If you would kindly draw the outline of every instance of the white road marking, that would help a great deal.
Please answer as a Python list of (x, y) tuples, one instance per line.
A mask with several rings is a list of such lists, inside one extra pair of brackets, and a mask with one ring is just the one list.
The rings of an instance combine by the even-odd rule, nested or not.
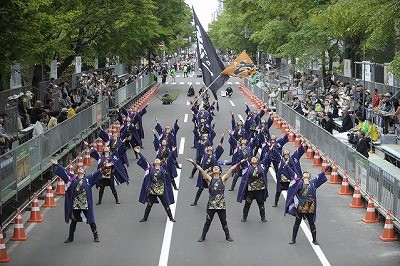
[(180, 85), (186, 84), (183, 82), (179, 82)]
[(193, 75), (189, 75), (189, 78), (193, 78), (194, 76)]
[[(167, 218), (164, 235), (163, 240), (160, 257), (158, 266), (167, 266), (168, 262), (170, 247), (174, 222), (172, 222)], [(180, 191), (174, 190), (173, 192), (174, 194), (175, 204), (171, 205), (170, 206), (173, 218), (174, 217), (175, 217), (176, 208), (178, 197), (178, 192)], [(177, 169), (177, 176), (175, 179), (176, 184), (179, 189), (181, 169)], [(180, 167), (182, 167), (182, 164), (179, 164)], [(181, 139), (181, 144), (182, 142), (182, 137)]]
[(185, 137), (181, 137), (180, 143), (179, 145), (179, 149), (178, 153), (181, 154), (183, 154), (184, 150), (185, 141)]
[(200, 82), (197, 82), (194, 84), (199, 85), (200, 85)]
[(232, 106), (236, 106), (235, 105), (232, 100), (229, 100), (229, 101)]
[(238, 114), (239, 119), (243, 121), (244, 124), (245, 121), (242, 116), (243, 115)]
[(236, 85), (239, 85), (241, 83), (239, 82), (235, 82)]
[(227, 82), (228, 85), (232, 85), (232, 82)]
[(184, 117), (184, 122), (185, 124), (188, 120), (188, 114), (185, 114)]
[[(304, 221), (302, 221), (300, 227), (301, 225), (301, 228), (305, 234), (314, 251), (322, 264), (322, 265), (326, 266), (330, 266), (331, 265), (327, 259), (320, 246), (318, 245), (314, 245), (312, 242), (312, 237), (310, 229), (309, 229)], [(269, 170), (269, 171), (275, 182), (277, 182), (276, 175), (276, 174), (273, 168), (271, 167)], [(287, 191), (282, 191), (282, 194), (285, 200), (286, 200), (287, 196)]]
[(192, 85), (194, 83), (190, 82), (187, 82), (188, 85)]
[(175, 82), (171, 82), (171, 85), (175, 85), (177, 83)]
[(190, 105), (190, 101), (187, 101), (187, 105)]
[(176, 77), (181, 77), (181, 75), (176, 75)]
[(168, 80), (167, 82), (166, 80), (165, 84), (169, 84)]

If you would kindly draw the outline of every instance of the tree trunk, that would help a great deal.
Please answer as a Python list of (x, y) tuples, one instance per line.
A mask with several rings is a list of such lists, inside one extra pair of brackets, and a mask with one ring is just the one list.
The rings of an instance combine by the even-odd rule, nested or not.
[(75, 55), (71, 55), (64, 59), (64, 60), (61, 64), (57, 69), (57, 73), (58, 77), (61, 77), (61, 75), (70, 65), (73, 61), (75, 57)]

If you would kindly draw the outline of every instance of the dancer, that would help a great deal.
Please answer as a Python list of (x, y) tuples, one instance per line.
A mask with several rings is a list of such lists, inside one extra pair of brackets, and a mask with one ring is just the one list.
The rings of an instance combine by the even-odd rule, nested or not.
[(286, 202), (285, 214), (288, 213), (291, 215), (296, 217), (294, 226), (293, 227), (292, 238), (289, 244), (295, 244), (298, 231), (302, 219), (306, 218), (308, 221), (312, 235), (314, 245), (318, 245), (316, 238), (316, 229), (315, 222), (316, 218), (317, 202), (316, 191), (321, 185), (327, 181), (326, 173), (331, 171), (331, 167), (329, 166), (315, 178), (311, 180), (311, 174), (308, 172), (304, 172), (301, 178), (287, 165), (286, 165), (284, 170), (285, 174), (291, 178), (291, 182), (288, 191)]
[(233, 240), (230, 235), (227, 223), (226, 216), (226, 206), (224, 193), (225, 187), (225, 183), (230, 176), (232, 172), (239, 164), (239, 163), (232, 166), (225, 174), (221, 176), (222, 172), (221, 166), (217, 165), (213, 166), (211, 176), (192, 159), (188, 158), (186, 160), (190, 162), (199, 170), (203, 177), (206, 181), (209, 187), (209, 200), (207, 206), (207, 210), (206, 221), (203, 228), (202, 234), (198, 241), (199, 243), (204, 241), (214, 216), (216, 212), (217, 213), (221, 223), (223, 229), (225, 233), (226, 241), (232, 242)]
[(146, 171), (142, 185), (139, 202), (145, 204), (147, 201), (147, 204), (144, 215), (140, 222), (144, 222), (147, 221), (149, 215), (152, 207), (154, 203), (158, 203), (157, 197), (159, 199), (164, 207), (170, 221), (174, 222), (177, 221), (173, 218), (171, 210), (169, 206), (174, 203), (174, 197), (171, 184), (171, 178), (168, 172), (168, 168), (174, 164), (174, 153), (177, 147), (173, 147), (166, 161), (162, 164), (160, 159), (155, 159), (153, 165), (149, 163), (145, 157), (142, 154), (139, 147), (134, 147), (135, 151), (139, 154), (140, 158), (137, 163), (141, 167)]
[(84, 168), (79, 168), (77, 171), (77, 175), (73, 175), (62, 166), (58, 164), (57, 160), (51, 159), (51, 163), (58, 166), (57, 167), (55, 174), (64, 180), (65, 183), (68, 184), (65, 196), (65, 206), (64, 204), (65, 221), (67, 224), (71, 220), (69, 232), (69, 237), (63, 242), (66, 243), (74, 242), (74, 233), (76, 229), (77, 222), (82, 222), (82, 214), (84, 215), (92, 230), (94, 238), (94, 242), (100, 242), (95, 221), (93, 205), (92, 190), (91, 188), (102, 178), (102, 171), (106, 170), (107, 167), (111, 167), (112, 163), (105, 164), (104, 167), (99, 169), (92, 174), (86, 175)]

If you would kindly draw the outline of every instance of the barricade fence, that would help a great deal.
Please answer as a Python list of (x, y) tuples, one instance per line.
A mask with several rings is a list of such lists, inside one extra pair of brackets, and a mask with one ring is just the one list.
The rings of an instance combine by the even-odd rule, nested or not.
[[(28, 185), (48, 168), (50, 164), (49, 160), (51, 156), (59, 152), (61, 149), (70, 150), (79, 144), (89, 133), (94, 131), (106, 121), (108, 120), (109, 110), (109, 97), (99, 102), (78, 113), (73, 117), (67, 120), (41, 135), (32, 139), (1, 156), (0, 157), (0, 201), (4, 203), (17, 194), (17, 191), (21, 190)], [(119, 100), (121, 104), (127, 103), (132, 99), (150, 87), (154, 83), (154, 79), (152, 75), (147, 75), (137, 81), (122, 88), (116, 92)]]
[[(392, 212), (396, 221), (400, 222), (400, 181), (396, 175), (396, 170), (392, 171), (386, 170), (361, 155), (352, 148), (335, 137), (318, 125), (313, 123), (280, 100), (277, 100), (276, 109), (277, 114), (283, 118), (287, 123), (300, 132), (303, 137), (311, 142), (313, 146), (319, 150), (330, 159), (331, 162), (335, 162), (343, 175), (347, 175), (352, 185), (359, 182), (363, 194), (373, 196), (377, 203), (378, 207), (381, 207), (380, 211), (385, 215), (387, 210), (393, 211)], [(261, 99), (266, 90), (250, 83), (246, 79), (245, 86)]]

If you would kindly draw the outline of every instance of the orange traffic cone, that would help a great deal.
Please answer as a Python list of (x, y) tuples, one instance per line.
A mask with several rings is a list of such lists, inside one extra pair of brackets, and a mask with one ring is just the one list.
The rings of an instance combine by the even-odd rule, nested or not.
[(13, 236), (11, 239), (11, 241), (24, 241), (28, 238), (25, 231), (21, 215), (21, 214), (18, 207), (16, 211), (16, 216), (14, 224), (14, 229)]
[(288, 128), (288, 125), (286, 121), (284, 120), (283, 120), (281, 128), (281, 132), (284, 133), (285, 133), (286, 129), (287, 126)]
[(289, 142), (294, 142), (295, 140), (295, 136), (292, 130), (289, 132), (288, 139), (289, 137)]
[[(324, 156), (322, 158), (321, 171), (324, 171), (329, 165), (327, 158)], [(330, 172), (327, 172), (327, 174), (330, 174)]]
[(294, 147), (299, 147), (301, 144), (300, 134), (296, 134), (295, 143), (294, 142)]
[(391, 212), (387, 210), (387, 214), (385, 222), (384, 229), (382, 235), (379, 237), (382, 241), (387, 242), (394, 241), (398, 241), (398, 240), (395, 235), (393, 223), (392, 224)]
[(378, 221), (375, 210), (373, 198), (371, 195), (368, 200), (368, 202), (367, 211), (365, 216), (362, 220), (363, 222), (368, 223), (374, 223), (378, 222)]
[(272, 113), (271, 116), (273, 120), (273, 125), (277, 126), (278, 119), (279, 119), (277, 115), (274, 113)]
[(57, 185), (55, 194), (60, 196), (65, 195), (65, 184), (62, 178), (58, 177), (57, 181)]
[(77, 172), (79, 168), (82, 168), (84, 166), (83, 159), (82, 155), (80, 153), (76, 159), (76, 166), (75, 171)]
[(0, 263), (5, 263), (9, 262), (11, 258), (10, 257), (7, 253), (6, 246), (4, 241), (3, 232), (1, 228), (0, 231)]
[(350, 206), (352, 208), (364, 208), (362, 201), (361, 195), (360, 192), (359, 185), (357, 182), (354, 189), (354, 191), (352, 199)]
[(281, 129), (282, 128), (282, 124), (283, 122), (281, 118), (278, 118), (277, 125), (277, 129)]
[(350, 187), (349, 184), (348, 179), (346, 174), (343, 176), (341, 188), (339, 192), (338, 193), (338, 194), (343, 195), (351, 195)]
[(305, 156), (306, 159), (312, 159), (314, 158), (314, 154), (312, 146), (312, 144), (310, 143), (307, 144), (308, 148)]
[(87, 149), (86, 148), (85, 153), (83, 161), (83, 165), (86, 166), (91, 166), (93, 165), (92, 160), (90, 156), (90, 151), (91, 150)]
[(316, 148), (314, 156), (312, 165), (315, 166), (321, 166), (320, 156), (318, 148)]
[(47, 189), (45, 199), (45, 203), (41, 206), (44, 208), (51, 208), (56, 207), (56, 203), (55, 202), (53, 193), (51, 184), (50, 184)]
[(43, 219), (40, 212), (40, 206), (39, 208), (38, 198), (36, 194), (34, 194), (34, 197), (31, 208), (31, 212), (30, 217), (27, 222), (32, 222), (39, 223), (43, 221)]
[(329, 183), (332, 184), (341, 184), (340, 179), (339, 181), (338, 169), (335, 163), (332, 167), (332, 171), (330, 177)]

